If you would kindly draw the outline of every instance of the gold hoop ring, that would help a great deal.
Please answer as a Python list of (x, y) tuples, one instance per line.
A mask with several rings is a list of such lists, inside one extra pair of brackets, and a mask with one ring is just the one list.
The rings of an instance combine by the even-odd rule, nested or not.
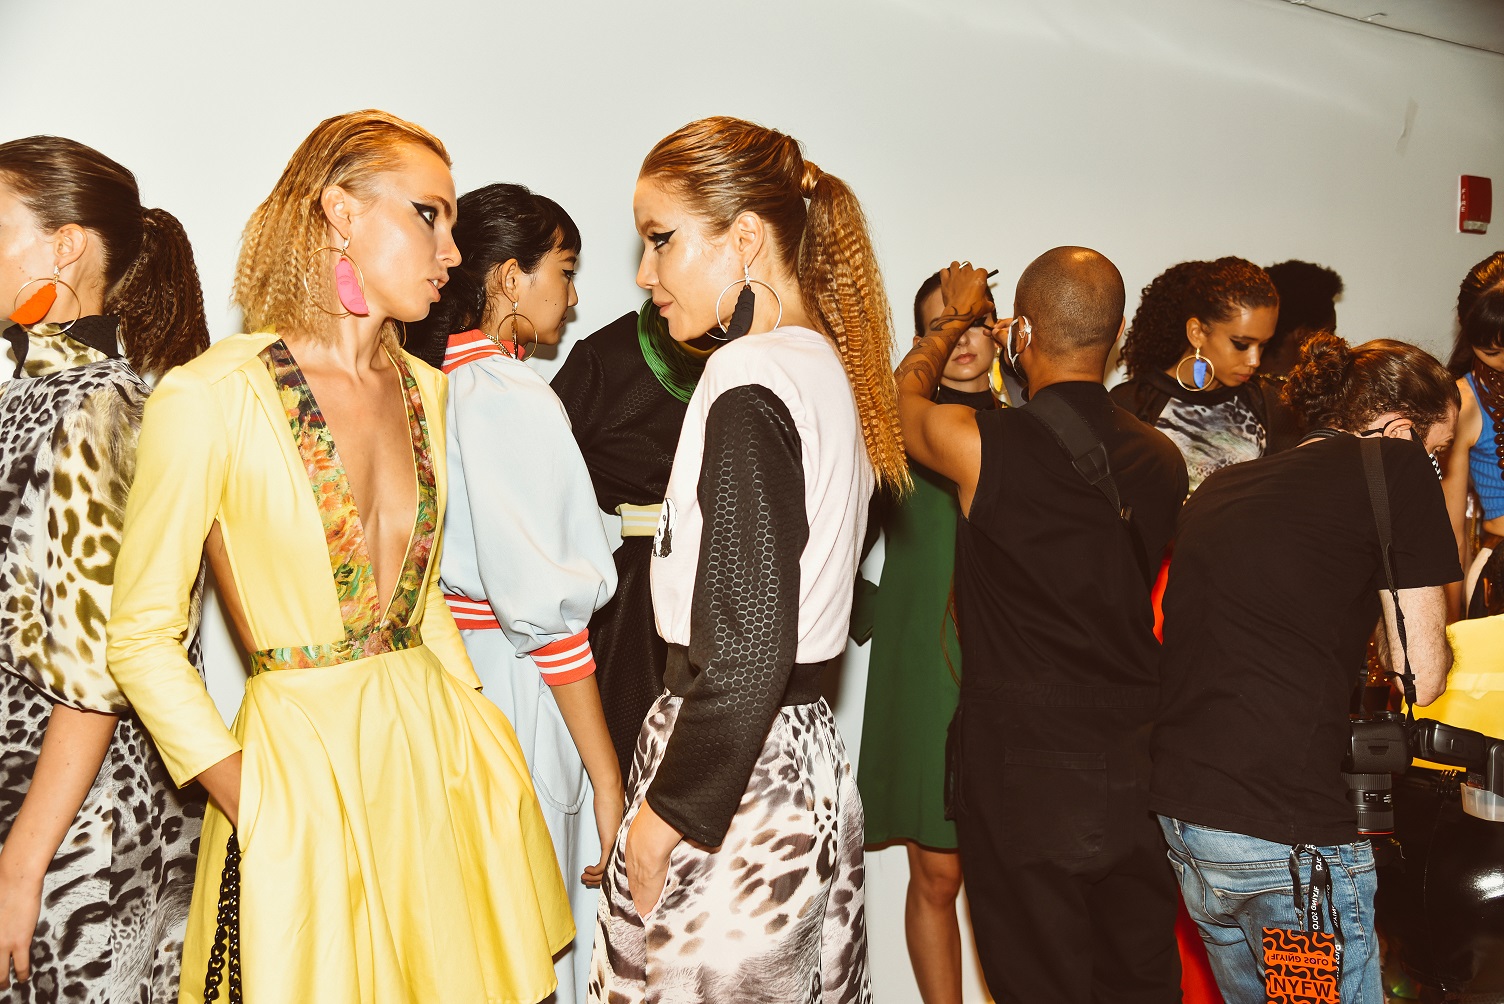
[[(498, 337), (492, 339), (494, 343), (511, 357), (519, 361), (524, 362), (532, 358), (536, 352), (537, 340), (537, 330), (533, 322), (524, 314), (519, 311), (515, 310), (503, 316), (498, 323), (498, 330), (507, 320), (512, 320), (512, 347), (509, 352), (505, 341)], [(513, 318), (519, 318), (530, 326), (531, 341), (523, 343), (518, 330), (518, 322)], [(524, 344), (533, 346), (526, 354), (522, 353)]]
[[(1178, 362), (1174, 371), (1174, 376), (1178, 384), (1184, 389), (1191, 392), (1203, 392), (1209, 389), (1211, 384), (1215, 379), (1215, 369), (1210, 359), (1203, 356), (1197, 356), (1182, 357)], [(1207, 370), (1207, 380), (1205, 386), (1198, 386), (1190, 384), (1183, 380), (1180, 374), (1184, 363), (1189, 360), (1193, 362), (1198, 358), (1205, 363)]]
[[(322, 246), (315, 249), (311, 254), (316, 255), (326, 251), (335, 253), (349, 261), (356, 274), (357, 280), (363, 296), (365, 290), (363, 272), (358, 264), (344, 249), (331, 246)], [(309, 285), (306, 273), (303, 278), (305, 290), (313, 301), (316, 308), (330, 316), (338, 318), (354, 316), (352, 312), (346, 309), (336, 312), (323, 307), (314, 296)], [(340, 302), (336, 285), (334, 290), (336, 294), (336, 302)]]
[[(777, 329), (781, 325), (782, 311), (781, 298), (775, 289), (761, 280), (746, 278), (742, 280), (733, 282), (723, 289), (717, 299), (715, 307), (715, 314), (718, 327), (723, 333), (727, 333), (729, 329), (727, 323), (722, 321), (719, 309), (726, 292), (738, 286), (761, 285), (774, 295), (778, 308), (778, 314), (773, 328)], [(726, 339), (715, 338), (719, 341), (726, 341)]]
[(60, 278), (52, 277), (44, 277), (27, 281), (18, 290), (13, 300), (12, 313), (20, 306), (22, 294), (31, 285), (50, 282), (62, 287), (67, 290), (75, 299), (75, 309), (80, 312), (75, 317), (59, 327), (58, 333), (67, 332), (81, 318), (81, 301), (75, 289), (65, 281)]

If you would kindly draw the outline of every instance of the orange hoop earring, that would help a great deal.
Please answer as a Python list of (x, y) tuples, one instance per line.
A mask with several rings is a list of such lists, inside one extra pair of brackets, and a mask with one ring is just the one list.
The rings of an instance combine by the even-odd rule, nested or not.
[[(38, 278), (27, 281), (18, 290), (13, 299), (13, 310), (7, 319), (23, 327), (30, 327), (39, 323), (51, 310), (56, 303), (58, 286), (64, 288), (74, 297), (76, 308), (80, 302), (75, 289), (60, 278), (60, 270), (55, 268), (51, 278)], [(40, 283), (48, 284), (22, 303), (21, 298), (27, 288)], [(76, 317), (60, 325), (59, 332), (66, 332), (80, 319)]]

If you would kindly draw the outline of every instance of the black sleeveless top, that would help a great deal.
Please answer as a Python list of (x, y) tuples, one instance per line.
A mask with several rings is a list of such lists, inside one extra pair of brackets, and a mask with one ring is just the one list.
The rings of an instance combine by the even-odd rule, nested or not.
[[(979, 412), (982, 458), (978, 487), (969, 514), (958, 526), (955, 584), (965, 677), (961, 694), (1041, 707), (1142, 707), (1147, 722), (1157, 690), (1158, 644), (1154, 636), (1150, 590), (1127, 530), (1100, 491), (1082, 479), (1051, 432), (1024, 408)], [(1187, 471), (1180, 453), (1166, 436), (1114, 405), (1100, 383), (1072, 382), (1047, 386), (1036, 395), (1060, 395), (1076, 408), (1107, 446), (1112, 472), (1124, 502), (1129, 507), (1153, 569), (1157, 571), (1187, 487)]]

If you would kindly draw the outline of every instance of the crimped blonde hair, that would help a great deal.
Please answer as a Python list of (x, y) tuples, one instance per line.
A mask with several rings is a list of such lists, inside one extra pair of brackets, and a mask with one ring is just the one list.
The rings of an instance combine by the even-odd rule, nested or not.
[(805, 308), (834, 341), (854, 395), (868, 457), (881, 484), (898, 490), (911, 485), (899, 424), (892, 361), (894, 338), (891, 312), (861, 206), (846, 183), (805, 160), (798, 142), (785, 134), (739, 119), (721, 116), (694, 121), (660, 141), (646, 157), (640, 175), (665, 181), (717, 233), (727, 232), (741, 212), (755, 212), (770, 229), (776, 255), (795, 270)]
[(373, 176), (398, 167), (406, 147), (416, 146), (432, 151), (448, 165), (452, 164), (443, 143), (421, 127), (380, 110), (364, 110), (332, 117), (321, 122), (296, 150), (268, 197), (259, 205), (244, 228), (232, 299), (242, 309), (247, 330), (291, 331), (317, 338), (332, 336), (335, 319), (316, 305), (338, 303), (334, 287), (334, 268), (338, 255), (314, 252), (327, 244), (327, 221), (320, 202), (325, 188), (334, 185), (366, 197)]

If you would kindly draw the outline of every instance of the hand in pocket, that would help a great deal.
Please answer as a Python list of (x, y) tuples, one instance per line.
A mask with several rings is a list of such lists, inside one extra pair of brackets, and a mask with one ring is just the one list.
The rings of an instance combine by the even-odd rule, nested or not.
[(629, 890), (639, 916), (644, 917), (656, 907), (666, 884), (670, 856), (674, 848), (682, 838), (681, 834), (657, 815), (645, 800), (627, 833), (624, 856)]

